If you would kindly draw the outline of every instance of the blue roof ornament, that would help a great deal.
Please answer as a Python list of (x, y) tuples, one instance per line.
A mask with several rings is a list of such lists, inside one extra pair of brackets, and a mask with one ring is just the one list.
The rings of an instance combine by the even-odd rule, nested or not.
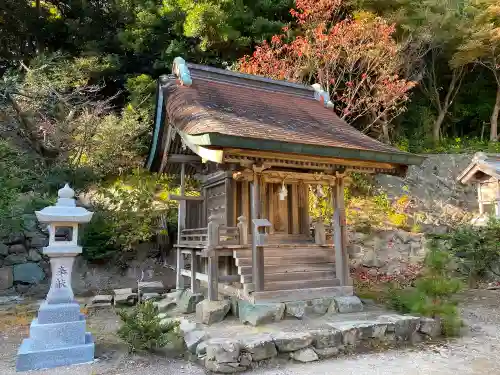
[(173, 62), (172, 72), (178, 77), (182, 85), (187, 86), (191, 86), (192, 84), (192, 80), (186, 61), (181, 57), (176, 57)]

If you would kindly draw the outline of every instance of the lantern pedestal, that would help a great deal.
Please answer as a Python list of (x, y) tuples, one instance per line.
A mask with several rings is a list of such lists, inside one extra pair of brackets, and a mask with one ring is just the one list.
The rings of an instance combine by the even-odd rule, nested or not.
[[(85, 316), (81, 313), (79, 304), (74, 301), (74, 296), (71, 285), (71, 276), (74, 259), (82, 250), (76, 243), (78, 224), (88, 222), (93, 214), (84, 209), (76, 207), (73, 197), (74, 192), (67, 186), (59, 191), (59, 198), (57, 206), (49, 207), (37, 213), (38, 220), (49, 223), (49, 246), (44, 248), (44, 254), (50, 257), (52, 277), (50, 289), (45, 302), (40, 306), (38, 317), (31, 322), (29, 338), (24, 339), (18, 351), (16, 366), (16, 371), (24, 371), (51, 368), (92, 362), (94, 358), (94, 343), (91, 334), (86, 331), (86, 325)], [(58, 236), (59, 229), (63, 229), (63, 236)]]

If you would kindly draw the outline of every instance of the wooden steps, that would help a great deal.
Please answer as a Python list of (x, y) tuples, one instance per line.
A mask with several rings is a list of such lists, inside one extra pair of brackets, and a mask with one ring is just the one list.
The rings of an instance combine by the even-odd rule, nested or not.
[(294, 301), (309, 300), (318, 298), (333, 297), (351, 295), (353, 294), (353, 286), (333, 286), (331, 287), (307, 288), (271, 291), (253, 292), (252, 297), (254, 303), (273, 303)]
[[(327, 271), (336, 269), (334, 263), (325, 263), (319, 264), (309, 264), (303, 265), (299, 264), (282, 266), (278, 265), (264, 265), (264, 274), (267, 275), (278, 273), (296, 273), (320, 271)], [(252, 275), (252, 266), (243, 266), (238, 268), (240, 275)]]
[[(279, 266), (286, 266), (288, 265), (293, 266), (297, 265), (318, 264), (322, 264), (325, 262), (334, 262), (334, 256), (326, 256), (322, 257), (316, 256), (301, 256), (287, 255), (286, 257), (272, 256), (265, 256), (265, 265), (268, 266), (276, 265)], [(239, 267), (252, 266), (252, 258), (235, 258), (235, 264)]]
[(264, 291), (290, 290), (298, 288), (302, 289), (309, 288), (332, 287), (340, 285), (340, 280), (333, 278), (327, 278), (325, 279), (311, 279), (295, 280), (281, 281), (265, 282), (264, 287)]
[[(310, 279), (328, 279), (335, 278), (335, 272), (334, 268), (329, 270), (316, 271), (304, 272), (288, 272), (268, 274), (264, 275), (265, 282), (288, 281), (294, 281)], [(251, 274), (247, 275), (241, 275), (241, 283), (248, 284), (252, 282), (252, 275)]]

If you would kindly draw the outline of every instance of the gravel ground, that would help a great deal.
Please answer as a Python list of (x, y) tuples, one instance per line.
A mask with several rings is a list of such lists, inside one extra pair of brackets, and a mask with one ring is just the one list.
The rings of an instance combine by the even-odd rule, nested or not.
[[(334, 374), (351, 375), (376, 375), (380, 374), (403, 375), (467, 375), (471, 374), (492, 375), (500, 374), (500, 362), (496, 356), (500, 349), (500, 291), (474, 291), (466, 294), (463, 311), (463, 317), (468, 326), (463, 337), (440, 344), (428, 345), (423, 348), (416, 348), (361, 355), (308, 364), (272, 363), (253, 371), (253, 375), (329, 375)], [(90, 329), (97, 337), (98, 342), (102, 343), (97, 350), (98, 359), (95, 364), (33, 372), (34, 375), (137, 375), (174, 375), (187, 374), (198, 375), (205, 374), (204, 370), (183, 360), (169, 360), (157, 357), (133, 356), (126, 354), (123, 347), (112, 334), (116, 328), (116, 319), (107, 314), (97, 315), (90, 318)], [(16, 350), (22, 337), (26, 336), (26, 327), (14, 329), (2, 329), (0, 336), (0, 375), (15, 375), (14, 365)]]

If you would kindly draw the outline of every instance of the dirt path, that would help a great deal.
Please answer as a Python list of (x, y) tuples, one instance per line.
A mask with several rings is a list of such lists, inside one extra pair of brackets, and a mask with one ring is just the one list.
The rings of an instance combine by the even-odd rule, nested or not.
[[(356, 375), (500, 375), (500, 291), (471, 291), (465, 295), (463, 315), (468, 327), (464, 336), (440, 345), (427, 346), (422, 350), (412, 349), (375, 353), (308, 364), (273, 363), (253, 371), (253, 375), (329, 375), (333, 374)], [(89, 319), (90, 330), (97, 336), (97, 340), (101, 343), (96, 352), (98, 359), (95, 364), (35, 372), (31, 374), (38, 375), (168, 375), (186, 374), (199, 375), (205, 374), (204, 370), (185, 361), (160, 358), (156, 356), (129, 356), (113, 334), (117, 326), (117, 321), (110, 313), (102, 312)], [(0, 375), (15, 375), (14, 364), (16, 351), (22, 337), (27, 336), (26, 328), (15, 328), (2, 326), (0, 330)], [(19, 323), (30, 321), (20, 316)]]

